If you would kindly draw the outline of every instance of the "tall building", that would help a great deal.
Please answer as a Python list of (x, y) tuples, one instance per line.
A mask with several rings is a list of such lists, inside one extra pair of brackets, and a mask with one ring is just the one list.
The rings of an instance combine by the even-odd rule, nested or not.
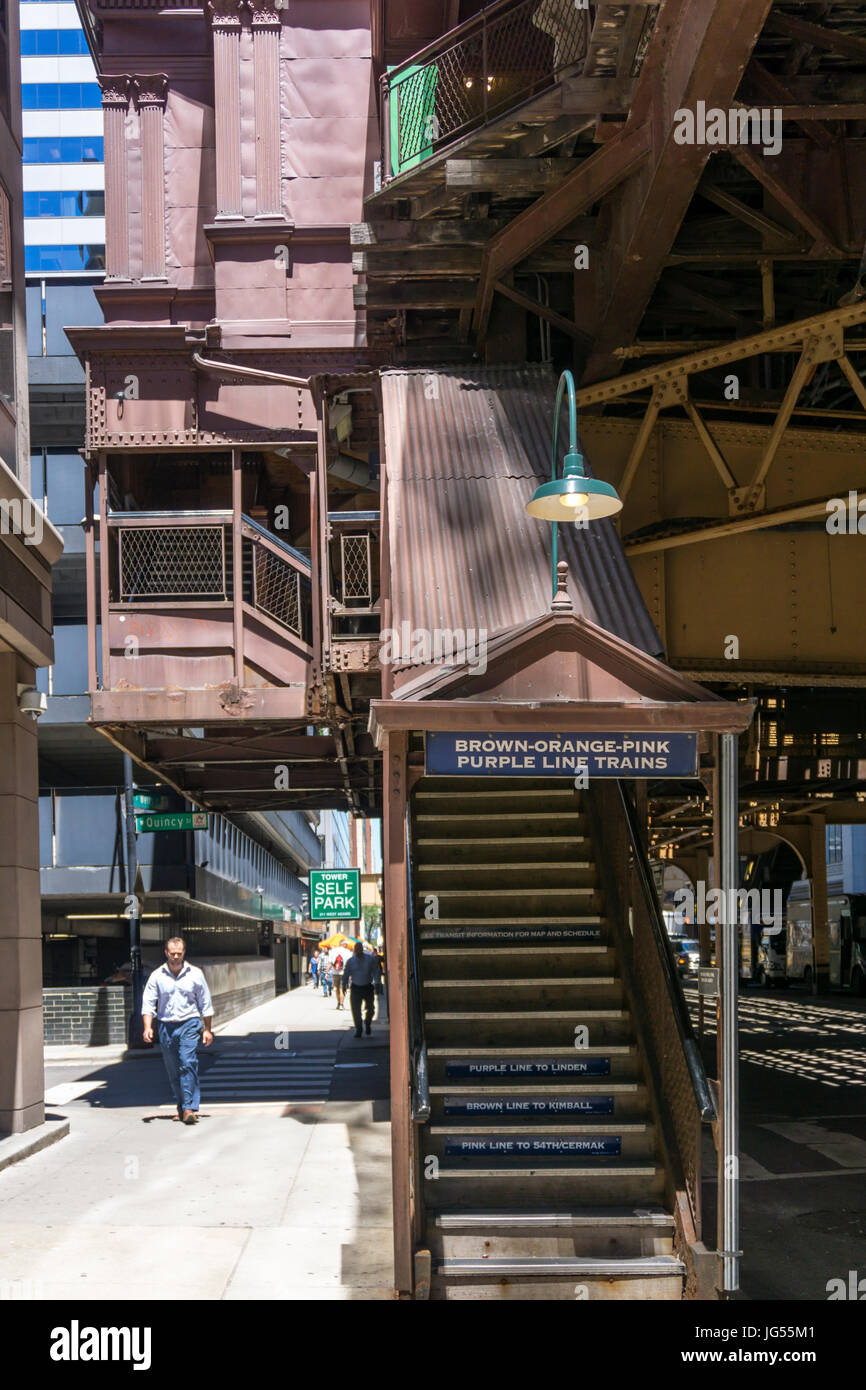
[(25, 267), (29, 276), (83, 276), (104, 270), (105, 220), (102, 95), (74, 3), (45, 3), (41, 0), (21, 0), (21, 53)]
[[(30, 463), (33, 491), (65, 540), (55, 579), (55, 664), (39, 673), (39, 688), (48, 698), (40, 733), (39, 804), (45, 1034), (48, 1041), (119, 1041), (126, 1035), (124, 990), (107, 988), (104, 981), (125, 970), (129, 933), (123, 905), (137, 874), (125, 862), (123, 759), (121, 751), (86, 724), (90, 711), (87, 661), (84, 563), (87, 508), (84, 465), (85, 373), (64, 332), (64, 325), (99, 325), (104, 320), (97, 293), (105, 277), (104, 154), (102, 94), (75, 4), (25, 0), (21, 7), (21, 62), (24, 242), (30, 393)], [(137, 871), (143, 896), (142, 949), (146, 965), (158, 957), (166, 934), (182, 930), (199, 960), (236, 960), (231, 988), (221, 990), (227, 971), (215, 971), (214, 997), (223, 1018), (256, 1001), (274, 985), (259, 953), (268, 950), (275, 925), (302, 916), (303, 876), (320, 862), (321, 847), (312, 815), (288, 813), (229, 817), (211, 815), (206, 829), (174, 834), (143, 834), (138, 840)], [(175, 810), (186, 804), (171, 786), (145, 787), (138, 794)]]
[(51, 566), (62, 551), (61, 538), (33, 502), (29, 492), (30, 477), (25, 316), (21, 93), (18, 71), (18, 0), (0, 0), (0, 1133), (29, 1130), (44, 1122), (41, 973), (39, 921), (38, 787), (36, 722), (42, 701), (35, 689), (37, 670), (53, 660), (51, 633)]

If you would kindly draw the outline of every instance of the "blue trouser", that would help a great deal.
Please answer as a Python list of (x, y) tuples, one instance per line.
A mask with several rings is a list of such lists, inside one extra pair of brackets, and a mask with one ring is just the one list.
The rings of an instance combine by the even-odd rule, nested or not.
[(202, 1031), (202, 1022), (198, 1016), (179, 1022), (159, 1022), (159, 1040), (170, 1085), (179, 1113), (184, 1110), (198, 1111), (200, 1102), (197, 1050)]

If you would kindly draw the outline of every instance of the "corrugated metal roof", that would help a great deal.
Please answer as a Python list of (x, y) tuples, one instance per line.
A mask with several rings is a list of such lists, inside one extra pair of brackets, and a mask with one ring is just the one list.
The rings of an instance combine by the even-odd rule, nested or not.
[[(545, 367), (524, 366), (458, 369), (393, 369), (382, 374), (391, 551), (392, 623), (397, 629), (404, 620), (421, 629), (486, 628), (489, 637), (550, 610), (552, 525), (529, 517), (524, 508), (538, 484), (550, 478), (550, 452), (556, 379)], [(569, 589), (575, 611), (646, 652), (657, 655), (663, 650), (611, 521), (599, 521), (583, 529), (559, 525), (559, 555), (569, 566)]]

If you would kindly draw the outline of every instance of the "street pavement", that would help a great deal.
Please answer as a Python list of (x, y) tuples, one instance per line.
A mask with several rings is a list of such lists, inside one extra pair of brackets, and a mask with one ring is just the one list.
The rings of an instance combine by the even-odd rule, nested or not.
[[(866, 999), (840, 992), (812, 996), (801, 987), (767, 990), (747, 986), (739, 992), (739, 1017), (741, 1130), (740, 1139), (742, 1293), (747, 1300), (827, 1300), (830, 1280), (849, 1281), (850, 1270), (866, 1280)], [(710, 1133), (704, 1128), (704, 1227), (708, 1244), (715, 1244), (716, 1161)], [(715, 1048), (715, 1018), (708, 1012), (704, 1055), (710, 1069)], [(693, 985), (685, 987), (693, 1016), (697, 1018), (697, 992)]]
[(196, 1127), (177, 1124), (161, 1057), (154, 1052), (127, 1060), (77, 1055), (69, 1047), (46, 1059), (46, 1113), (70, 1118), (70, 1137), (0, 1173), (0, 1297), (45, 1299), (360, 1300), (392, 1298), (393, 1281), (387, 1023), (376, 1019), (371, 1036), (355, 1040), (350, 1015), (307, 985), (242, 1015), (217, 1031), (212, 1049), (200, 1048), (201, 1120)]

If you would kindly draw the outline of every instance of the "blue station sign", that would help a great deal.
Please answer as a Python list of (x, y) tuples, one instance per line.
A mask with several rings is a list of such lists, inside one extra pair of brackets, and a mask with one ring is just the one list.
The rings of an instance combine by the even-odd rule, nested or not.
[(431, 775), (472, 775), (574, 777), (582, 771), (590, 778), (683, 778), (695, 776), (697, 771), (697, 734), (693, 733), (491, 733), (487, 734), (452, 732), (426, 733), (426, 774)]

